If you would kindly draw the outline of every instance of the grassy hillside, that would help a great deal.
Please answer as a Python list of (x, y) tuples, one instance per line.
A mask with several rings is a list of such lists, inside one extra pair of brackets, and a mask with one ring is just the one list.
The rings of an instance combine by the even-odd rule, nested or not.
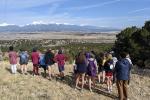
[[(65, 79), (64, 81), (56, 80), (55, 78), (51, 81), (42, 77), (42, 75), (38, 76), (32, 76), (31, 74), (32, 70), (32, 66), (31, 62), (28, 66), (28, 75), (23, 75), (18, 72), (15, 76), (10, 73), (10, 67), (8, 62), (0, 62), (1, 69), (0, 72), (0, 100), (113, 100), (115, 99), (117, 95), (116, 86), (113, 87), (113, 93), (107, 93), (106, 90), (106, 85), (97, 84), (92, 93), (87, 89), (84, 89), (83, 93), (78, 90), (74, 90), (74, 85), (72, 75), (72, 66), (70, 65), (66, 65), (65, 68), (66, 68), (65, 73)], [(130, 100), (149, 100), (150, 96), (150, 74), (150, 70), (143, 70), (137, 69), (132, 72), (131, 85), (130, 83), (129, 90), (129, 96)], [(58, 73), (57, 66), (53, 66), (53, 69), (56, 75)], [(42, 68), (41, 70), (40, 69), (41, 73), (43, 72)], [(18, 71), (20, 70), (18, 64)]]

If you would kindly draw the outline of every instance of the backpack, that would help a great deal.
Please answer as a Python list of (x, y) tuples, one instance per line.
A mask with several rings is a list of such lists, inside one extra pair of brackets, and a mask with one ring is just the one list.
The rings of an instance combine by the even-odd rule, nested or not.
[(113, 71), (114, 67), (113, 62), (113, 60), (109, 60), (107, 61), (106, 61), (104, 65), (104, 69), (107, 71)]
[(44, 57), (46, 56), (42, 55), (41, 55), (39, 60), (39, 64), (42, 65), (46, 65), (45, 62), (45, 58)]
[(50, 64), (48, 63), (54, 64), (55, 63), (54, 58), (54, 54), (50, 52), (47, 52), (45, 55), (44, 59), (46, 64)]
[(20, 56), (20, 61), (23, 62), (27, 62), (28, 60), (27, 54), (25, 53), (21, 53)]
[(95, 62), (95, 58), (93, 61), (89, 60), (88, 59), (88, 63), (89, 61), (87, 69), (89, 75), (93, 75), (92, 76), (96, 74), (96, 66), (94, 62)]

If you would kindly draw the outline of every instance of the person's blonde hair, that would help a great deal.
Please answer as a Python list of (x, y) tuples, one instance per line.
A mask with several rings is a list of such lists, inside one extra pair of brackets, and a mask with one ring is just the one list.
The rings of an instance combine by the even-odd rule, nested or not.
[(107, 54), (106, 57), (107, 60), (111, 60), (112, 58), (112, 54)]

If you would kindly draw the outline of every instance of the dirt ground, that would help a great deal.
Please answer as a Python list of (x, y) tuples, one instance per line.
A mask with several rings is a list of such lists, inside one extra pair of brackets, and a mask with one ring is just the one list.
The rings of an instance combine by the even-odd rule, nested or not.
[[(18, 71), (16, 75), (10, 73), (10, 66), (8, 62), (0, 62), (0, 100), (115, 100), (117, 96), (117, 93), (116, 86), (113, 87), (113, 92), (109, 94), (106, 90), (106, 85), (104, 84), (99, 84), (97, 83), (92, 92), (89, 91), (87, 86), (85, 86), (85, 88), (82, 92), (79, 90), (75, 90), (74, 87), (74, 82), (72, 74), (72, 66), (70, 65), (66, 65), (65, 68), (65, 79), (62, 81), (58, 79), (54, 78), (50, 81), (42, 76), (43, 74), (43, 69), (40, 69), (41, 76), (33, 76), (32, 73), (32, 65), (30, 62), (28, 65), (28, 75), (23, 75), (19, 73), (20, 69), (19, 65), (16, 67), (18, 67)], [(131, 80), (131, 82), (129, 86), (129, 96), (130, 100), (150, 100), (150, 70), (144, 70), (138, 69), (132, 71)], [(54, 65), (53, 68), (55, 74), (59, 74), (58, 73), (57, 65)]]

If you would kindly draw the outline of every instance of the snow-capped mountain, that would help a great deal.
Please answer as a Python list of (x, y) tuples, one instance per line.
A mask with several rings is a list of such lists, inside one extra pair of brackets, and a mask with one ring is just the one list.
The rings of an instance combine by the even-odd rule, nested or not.
[(83, 26), (79, 25), (75, 25), (66, 23), (60, 24), (62, 23), (46, 23), (42, 21), (35, 21), (30, 24), (25, 25), (21, 26), (10, 24), (5, 23), (1, 24), (0, 25), (0, 32), (105, 32), (116, 31), (120, 31), (120, 29), (108, 27), (102, 27), (82, 25)]

